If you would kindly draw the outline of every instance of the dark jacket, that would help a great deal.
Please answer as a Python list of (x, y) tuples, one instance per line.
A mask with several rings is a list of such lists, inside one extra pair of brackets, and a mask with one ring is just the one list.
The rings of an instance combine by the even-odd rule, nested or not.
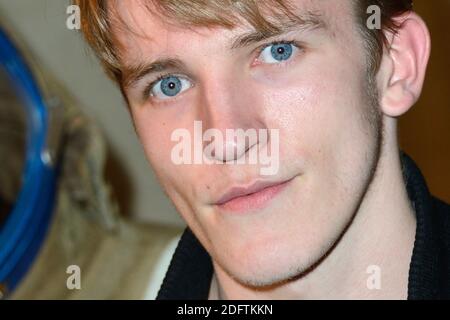
[[(402, 155), (403, 172), (406, 183), (408, 195), (415, 210), (417, 221), (416, 232), (412, 258), (410, 264), (408, 283), (408, 299), (450, 299), (450, 206), (430, 195), (424, 179), (420, 171), (413, 161), (407, 155)], [(207, 299), (213, 272), (211, 258), (188, 227), (181, 238), (173, 257), (163, 283), (156, 299)]]

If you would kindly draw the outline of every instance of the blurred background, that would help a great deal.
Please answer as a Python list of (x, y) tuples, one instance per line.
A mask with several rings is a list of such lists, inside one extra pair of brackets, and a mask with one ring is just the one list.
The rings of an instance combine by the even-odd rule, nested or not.
[[(41, 62), (43, 69), (49, 70), (79, 101), (83, 111), (96, 120), (104, 133), (109, 147), (105, 172), (106, 179), (113, 187), (114, 196), (118, 199), (121, 212), (138, 220), (174, 226), (184, 226), (183, 222), (158, 185), (147, 163), (132, 126), (121, 95), (111, 81), (107, 79), (97, 61), (90, 53), (78, 32), (66, 29), (66, 8), (70, 1), (60, 0), (0, 0), (0, 11), (12, 24), (8, 29), (14, 29)], [(448, 24), (450, 17), (450, 0), (416, 0), (416, 10), (426, 21), (431, 31), (433, 45), (431, 60), (423, 94), (418, 104), (400, 122), (400, 139), (402, 147), (418, 164), (424, 174), (433, 193), (450, 203), (450, 71), (450, 28)]]
[(103, 132), (108, 145), (108, 155), (106, 165), (106, 178), (113, 187), (114, 197), (118, 202), (122, 213), (141, 221), (155, 222), (167, 225), (184, 226), (183, 222), (163, 193), (157, 183), (147, 163), (136, 136), (124, 103), (119, 91), (110, 80), (105, 77), (101, 68), (94, 57), (90, 54), (78, 31), (66, 29), (66, 25), (68, 0), (0, 0), (0, 13), (13, 25), (8, 28), (16, 31), (17, 35), (27, 45), (40, 62), (43, 70), (47, 70), (55, 76), (70, 92), (80, 102), (80, 106), (87, 115), (95, 119)]

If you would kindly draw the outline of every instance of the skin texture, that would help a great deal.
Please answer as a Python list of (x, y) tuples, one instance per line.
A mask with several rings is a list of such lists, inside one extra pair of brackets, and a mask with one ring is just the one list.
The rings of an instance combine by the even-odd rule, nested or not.
[[(215, 274), (212, 282), (210, 298), (294, 298), (406, 298), (408, 272), (415, 232), (415, 217), (406, 195), (401, 173), (396, 135), (396, 117), (407, 111), (420, 95), (430, 48), (428, 32), (422, 20), (413, 13), (401, 19), (406, 22), (397, 37), (388, 36), (392, 49), (385, 53), (380, 70), (371, 88), (366, 70), (366, 53), (363, 48), (363, 41), (355, 26), (349, 1), (295, 1), (297, 10), (319, 12), (326, 24), (324, 28), (291, 33), (242, 48), (230, 50), (231, 39), (251, 29), (245, 24), (231, 30), (220, 28), (188, 28), (171, 23), (149, 12), (140, 2), (111, 2), (114, 9), (129, 29), (116, 27), (116, 36), (121, 45), (122, 64), (129, 65), (167, 57), (180, 59), (185, 65), (168, 71), (188, 79), (191, 86), (172, 99), (143, 98), (144, 89), (159, 75), (147, 75), (133, 86), (125, 89), (135, 127), (149, 161), (165, 191), (189, 226), (213, 259)], [(172, 131), (184, 127), (192, 133), (194, 120), (203, 121), (203, 130), (214, 128), (223, 131), (231, 128), (280, 129), (280, 170), (276, 176), (261, 177), (258, 165), (174, 165), (170, 159), (174, 143), (170, 139)], [(244, 214), (232, 214), (213, 205), (233, 186), (247, 186), (256, 181), (283, 181), (292, 179), (288, 186), (262, 209)], [(303, 45), (288, 61), (278, 64), (269, 64), (261, 61), (257, 48), (274, 40), (297, 40)], [(368, 276), (367, 268), (372, 265), (379, 266), (382, 273), (382, 287), (378, 290), (369, 290), (366, 284)], [(226, 146), (246, 151), (228, 140)], [(377, 91), (380, 104), (374, 104), (373, 95)], [(268, 142), (258, 141), (260, 149), (266, 147)], [(238, 158), (246, 156), (245, 151), (236, 153)]]

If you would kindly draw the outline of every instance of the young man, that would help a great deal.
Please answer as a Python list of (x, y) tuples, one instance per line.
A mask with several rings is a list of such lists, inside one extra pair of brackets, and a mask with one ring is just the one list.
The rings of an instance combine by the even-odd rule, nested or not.
[[(407, 0), (361, 0), (343, 1), (295, 0), (127, 1), (79, 1), (83, 32), (110, 75), (119, 85), (127, 102), (138, 136), (162, 186), (188, 225), (175, 253), (159, 295), (161, 299), (311, 299), (318, 298), (409, 299), (450, 298), (450, 215), (448, 206), (430, 195), (421, 174), (411, 159), (400, 153), (397, 140), (397, 119), (414, 105), (421, 93), (430, 51), (430, 36), (424, 21), (412, 11), (412, 2)], [(183, 130), (190, 137), (195, 136), (198, 122), (202, 131), (213, 130), (209, 140), (202, 141), (203, 161), (180, 165), (174, 158), (174, 133)], [(280, 164), (271, 175), (262, 174), (262, 162), (246, 163), (252, 153), (276, 155)], [(266, 132), (255, 140), (230, 138), (225, 134), (229, 129), (256, 130)], [(377, 13), (381, 27), (376, 29)]]

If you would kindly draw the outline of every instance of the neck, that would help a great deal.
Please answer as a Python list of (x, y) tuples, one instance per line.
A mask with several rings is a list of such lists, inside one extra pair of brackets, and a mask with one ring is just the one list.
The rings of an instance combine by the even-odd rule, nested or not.
[[(235, 281), (214, 262), (214, 274), (211, 285), (210, 299), (375, 299), (407, 299), (407, 294), (409, 267), (414, 243), (416, 223), (415, 215), (410, 203), (403, 178), (396, 135), (391, 133), (391, 138), (385, 137), (376, 173), (370, 186), (352, 223), (333, 250), (313, 271), (302, 277), (268, 290), (255, 290), (244, 286)], [(386, 122), (386, 132), (394, 133), (396, 129), (395, 120), (389, 118)]]

